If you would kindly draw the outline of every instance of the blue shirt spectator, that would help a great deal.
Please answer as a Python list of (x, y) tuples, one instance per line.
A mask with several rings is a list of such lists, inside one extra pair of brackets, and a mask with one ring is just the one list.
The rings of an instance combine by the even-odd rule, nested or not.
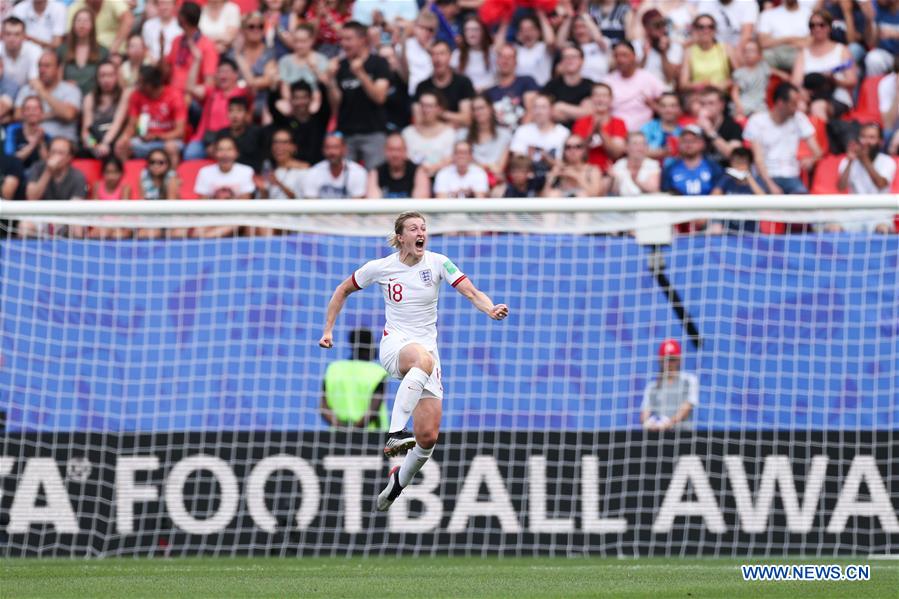
[(716, 162), (706, 159), (703, 155), (705, 144), (701, 129), (694, 125), (687, 125), (681, 132), (679, 147), (680, 151), (679, 157), (668, 164), (663, 170), (662, 183), (662, 190), (679, 195), (695, 196), (700, 195), (709, 195), (721, 176), (722, 172), (720, 167)]

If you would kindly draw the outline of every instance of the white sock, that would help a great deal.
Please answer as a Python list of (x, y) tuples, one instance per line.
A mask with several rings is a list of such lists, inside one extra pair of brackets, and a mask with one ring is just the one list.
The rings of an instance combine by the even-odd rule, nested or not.
[(415, 476), (429, 459), (434, 450), (434, 447), (426, 449), (417, 444), (414, 448), (407, 453), (398, 473), (399, 483), (402, 487), (407, 487)]
[(419, 401), (425, 385), (430, 377), (428, 373), (414, 366), (407, 373), (400, 383), (393, 406), (389, 432), (396, 432), (402, 430), (406, 425)]

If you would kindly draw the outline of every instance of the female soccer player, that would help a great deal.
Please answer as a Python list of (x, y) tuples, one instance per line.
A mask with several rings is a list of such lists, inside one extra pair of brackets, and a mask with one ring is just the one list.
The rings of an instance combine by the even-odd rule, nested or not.
[[(333, 348), (333, 326), (349, 295), (377, 282), (381, 288), (386, 306), (386, 324), (380, 346), (380, 362), (393, 377), (402, 380), (394, 403), (384, 454), (389, 457), (408, 453), (402, 465), (391, 469), (386, 487), (378, 496), (377, 509), (385, 512), (431, 456), (438, 437), (442, 408), (441, 366), (437, 348), (437, 307), (440, 282), (446, 280), (478, 309), (494, 320), (502, 320), (508, 316), (509, 308), (504, 304), (496, 304), (482, 292), (444, 255), (426, 251), (427, 233), (424, 216), (416, 212), (405, 212), (397, 218), (388, 243), (399, 251), (385, 258), (368, 262), (339, 285), (329, 301), (323, 334), (319, 342), (320, 348)], [(405, 427), (411, 414), (414, 420), (414, 437)]]

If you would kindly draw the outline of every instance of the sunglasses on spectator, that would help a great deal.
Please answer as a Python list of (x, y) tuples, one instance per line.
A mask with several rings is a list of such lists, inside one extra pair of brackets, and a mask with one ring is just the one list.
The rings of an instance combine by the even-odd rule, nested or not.
[(714, 24), (708, 23), (700, 23), (696, 25), (695, 24), (695, 28), (699, 30), (715, 30), (716, 26)]
[(666, 27), (667, 23), (665, 20), (661, 20), (651, 23), (650, 26), (651, 28), (660, 29)]
[(261, 23), (253, 23), (245, 25), (245, 28), (249, 30), (259, 30), (263, 29), (264, 25)]
[(583, 149), (585, 145), (581, 144), (572, 144), (568, 145), (565, 145), (564, 149), (566, 150), (575, 149)]

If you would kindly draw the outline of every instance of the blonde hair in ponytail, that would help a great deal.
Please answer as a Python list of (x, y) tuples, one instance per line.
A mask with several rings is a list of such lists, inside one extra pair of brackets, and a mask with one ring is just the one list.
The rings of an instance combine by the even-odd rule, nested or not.
[(400, 245), (397, 237), (402, 234), (404, 227), (406, 221), (411, 219), (418, 218), (424, 221), (426, 220), (422, 214), (414, 211), (409, 211), (400, 214), (396, 219), (394, 225), (394, 232), (387, 237), (388, 246), (399, 249)]

